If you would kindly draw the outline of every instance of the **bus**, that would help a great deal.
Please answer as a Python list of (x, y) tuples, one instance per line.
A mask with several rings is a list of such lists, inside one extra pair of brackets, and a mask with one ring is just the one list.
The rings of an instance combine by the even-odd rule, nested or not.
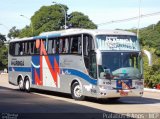
[(71, 94), (72, 98), (76, 100), (83, 100), (85, 96), (91, 97), (107, 99), (108, 98), (117, 99), (121, 97), (127, 97), (142, 96), (143, 94), (144, 81), (143, 78), (143, 66), (142, 57), (144, 53), (148, 54), (149, 64), (151, 61), (151, 57), (149, 52), (145, 51), (146, 52), (141, 51), (138, 38), (137, 38), (136, 34), (127, 31), (117, 30), (102, 30), (72, 29), (65, 30), (48, 32), (41, 33), (40, 35), (34, 37), (18, 39), (11, 40), (9, 44), (8, 66), (9, 76), (9, 83), (15, 85), (19, 86), (19, 90), (30, 92), (31, 89), (36, 89), (47, 90), (55, 92), (59, 92)]

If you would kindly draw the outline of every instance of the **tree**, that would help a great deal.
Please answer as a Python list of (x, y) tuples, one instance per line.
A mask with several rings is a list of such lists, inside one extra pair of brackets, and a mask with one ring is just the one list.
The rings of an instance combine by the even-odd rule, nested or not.
[[(71, 14), (67, 14), (68, 8), (66, 5), (62, 5), (54, 4), (56, 5), (47, 6), (43, 6), (37, 11), (35, 13), (31, 18), (31, 24), (20, 30), (13, 26), (8, 35), (9, 38), (22, 37), (29, 37), (38, 35), (43, 32), (51, 31), (60, 30), (65, 28), (64, 25), (65, 20), (63, 8), (65, 9), (67, 18), (67, 23), (70, 28), (81, 28), (92, 29), (96, 29), (97, 27), (89, 18), (89, 17), (80, 12), (72, 12)], [(32, 33), (32, 29), (33, 31), (35, 33)]]
[(9, 30), (8, 36), (10, 39), (13, 38), (19, 37), (20, 33), (20, 30), (18, 28), (17, 30), (15, 26), (13, 27)]
[(69, 15), (70, 16), (69, 23), (70, 24), (71, 24), (73, 28), (81, 28), (92, 29), (96, 29), (97, 27), (89, 18), (89, 17), (80, 12), (73, 12)]
[(142, 46), (143, 49), (145, 49), (149, 50), (152, 54), (153, 65), (152, 67), (148, 67), (147, 64), (147, 58), (145, 57), (143, 58), (144, 62), (144, 72), (145, 86), (151, 88), (156, 87), (157, 84), (160, 84), (160, 22), (156, 23), (158, 24), (154, 24), (149, 26), (145, 28), (140, 29), (140, 42)]
[(2, 68), (7, 68), (8, 62), (8, 47), (7, 49), (6, 45), (2, 45), (0, 48), (0, 70), (4, 69)]
[(3, 45), (6, 40), (6, 39), (5, 35), (0, 34), (0, 46)]
[[(60, 5), (62, 6), (55, 4), (57, 5), (45, 6), (41, 7), (32, 17), (31, 19), (33, 27), (35, 34), (35, 35), (39, 35), (42, 32), (52, 31), (57, 30), (64, 29), (64, 23), (65, 21), (64, 16), (64, 12), (62, 8), (63, 7), (67, 13), (68, 7), (64, 5)], [(89, 18), (89, 17), (80, 12), (72, 12), (72, 13), (68, 15), (69, 14), (65, 15), (67, 16), (67, 24), (73, 28), (81, 28), (92, 29), (96, 29), (97, 27)]]
[(5, 35), (0, 34), (0, 69), (6, 68), (8, 63), (8, 50), (5, 44), (4, 43), (6, 40)]
[(21, 38), (25, 37), (29, 37), (33, 36), (32, 29), (30, 26), (27, 26), (21, 30), (20, 31), (19, 36), (17, 36)]
[[(139, 33), (140, 39), (140, 43), (142, 47), (142, 49), (144, 49), (150, 51), (152, 54), (152, 59), (153, 65), (154, 66), (150, 67), (148, 65), (147, 57), (143, 57), (144, 65), (144, 72), (145, 86), (151, 88), (156, 87), (157, 84), (160, 84), (160, 20), (157, 24), (153, 24), (147, 27), (140, 29), (140, 35)], [(128, 30), (136, 33), (136, 30), (134, 29), (130, 29), (132, 30)]]
[(64, 13), (62, 8), (63, 6), (65, 10), (67, 13), (68, 7), (64, 5), (59, 6), (61, 5), (52, 5), (50, 6), (44, 6), (42, 7), (36, 12), (35, 13), (31, 18), (32, 23), (35, 34), (35, 35), (39, 35), (39, 33), (44, 32), (56, 30), (59, 30), (63, 28), (64, 22)]

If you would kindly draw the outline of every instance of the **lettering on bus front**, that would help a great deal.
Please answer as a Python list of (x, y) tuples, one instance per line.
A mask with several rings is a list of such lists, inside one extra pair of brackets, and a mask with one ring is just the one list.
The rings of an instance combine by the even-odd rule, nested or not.
[(139, 43), (139, 42), (136, 36), (119, 35), (99, 35), (95, 38), (97, 39), (98, 47), (101, 50), (132, 50), (136, 51), (140, 50)]

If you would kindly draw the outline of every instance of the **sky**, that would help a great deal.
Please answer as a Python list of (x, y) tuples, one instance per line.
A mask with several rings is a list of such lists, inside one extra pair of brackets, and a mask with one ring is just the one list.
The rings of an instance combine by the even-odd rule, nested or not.
[[(89, 17), (95, 24), (99, 24), (112, 21), (133, 17), (135, 17), (139, 15), (139, 7), (141, 15), (153, 13), (158, 12), (160, 12), (160, 0), (54, 0), (54, 2), (55, 2), (67, 5), (69, 9), (67, 12), (69, 14), (74, 11), (82, 12), (83, 13)], [(46, 6), (53, 5), (53, 0), (0, 0), (0, 33), (6, 35), (13, 26), (16, 26), (16, 28), (21, 29), (30, 24), (30, 20), (31, 16), (33, 16), (35, 12), (39, 10), (42, 6)], [(130, 21), (108, 24), (99, 25), (97, 29), (124, 29), (137, 28), (138, 26), (138, 19)], [(156, 24), (159, 20), (160, 22), (160, 14), (158, 14), (153, 16), (142, 18), (140, 19), (139, 26), (141, 28), (149, 26), (147, 25)], [(19, 15), (23, 15), (30, 19), (23, 18)]]

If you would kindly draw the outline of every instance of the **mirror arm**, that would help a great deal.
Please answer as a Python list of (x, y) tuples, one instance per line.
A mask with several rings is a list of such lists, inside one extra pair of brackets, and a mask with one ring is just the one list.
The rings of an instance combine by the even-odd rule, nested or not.
[(141, 51), (148, 57), (148, 65), (151, 66), (152, 66), (152, 55), (149, 51), (145, 50)]

